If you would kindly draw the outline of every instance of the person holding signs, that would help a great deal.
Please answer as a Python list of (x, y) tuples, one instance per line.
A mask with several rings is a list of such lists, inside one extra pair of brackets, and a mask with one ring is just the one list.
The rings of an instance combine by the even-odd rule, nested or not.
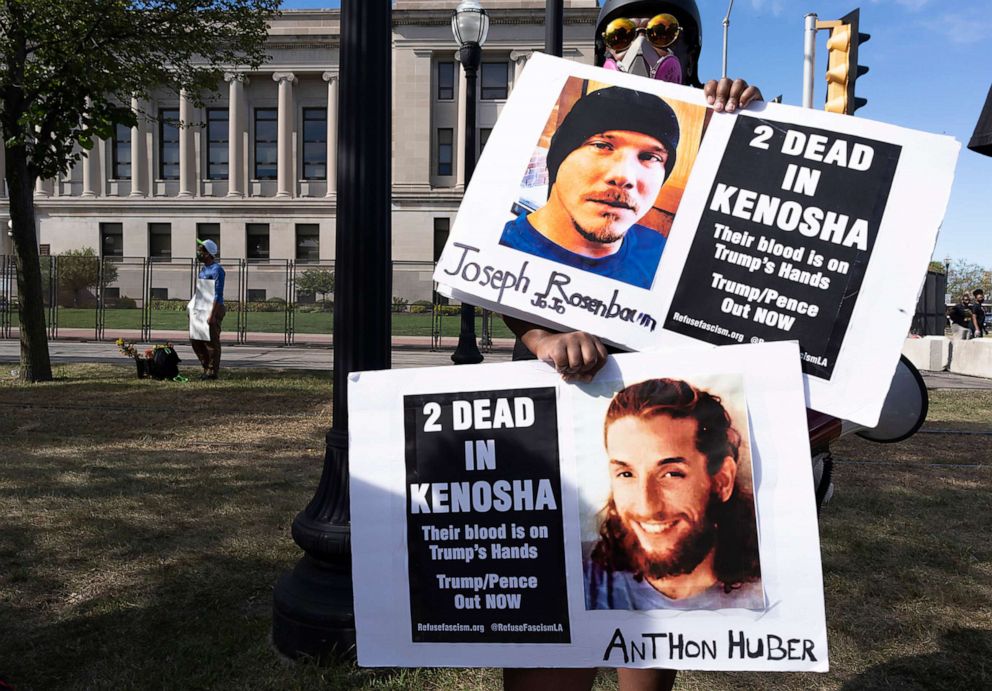
[[(596, 65), (657, 79), (699, 87), (698, 62), (702, 40), (702, 26), (695, 0), (606, 0), (599, 14), (596, 31)], [(561, 333), (504, 315), (504, 320), (519, 339), (513, 359), (540, 359), (554, 367), (566, 381), (590, 381), (606, 362), (608, 351), (597, 336), (583, 332)], [(553, 691), (557, 689), (576, 691), (591, 688), (597, 671), (593, 669), (504, 669), (504, 688), (508, 691)], [(718, 112), (733, 112), (763, 99), (760, 90), (741, 79), (710, 80), (703, 87), (707, 102)], [(673, 687), (676, 674), (674, 670), (648, 669), (618, 669), (620, 691), (667, 691)], [(661, 58), (675, 57), (679, 70), (669, 59), (661, 66)]]

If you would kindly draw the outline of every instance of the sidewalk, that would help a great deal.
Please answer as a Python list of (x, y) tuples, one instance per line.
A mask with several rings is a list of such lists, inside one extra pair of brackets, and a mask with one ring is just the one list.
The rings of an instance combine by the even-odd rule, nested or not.
[[(331, 370), (333, 366), (333, 351), (329, 345), (307, 347), (274, 345), (237, 345), (225, 343), (222, 355), (222, 367), (244, 367)], [(114, 342), (83, 342), (58, 340), (49, 342), (49, 352), (53, 364), (72, 363), (96, 363), (127, 364), (127, 359), (120, 354)], [(393, 338), (392, 363), (393, 368), (446, 366), (453, 364), (450, 358), (457, 339), (444, 339), (445, 350), (432, 352), (429, 348), (430, 340), (406, 337), (401, 339)], [(200, 368), (187, 339), (184, 343), (176, 338), (175, 346), (181, 360), (180, 371)], [(0, 363), (17, 363), (19, 359), (19, 342), (15, 340), (0, 340)], [(512, 352), (504, 347), (484, 354), (486, 363), (510, 361)]]
[[(224, 343), (222, 367), (242, 367), (331, 370), (333, 366), (333, 351), (331, 345), (283, 346), (281, 342), (272, 344), (240, 345)], [(449, 366), (453, 364), (450, 358), (458, 339), (443, 338), (444, 351), (430, 351), (430, 338), (408, 337), (393, 337), (392, 342), (392, 368)], [(53, 363), (99, 363), (122, 364), (127, 361), (119, 352), (114, 342), (88, 342), (57, 340), (49, 342), (49, 352)], [(967, 389), (992, 390), (992, 380), (946, 372), (925, 372), (921, 372), (928, 389)], [(483, 354), (485, 363), (506, 362), (511, 360), (513, 342), (506, 339), (496, 339), (495, 349)], [(180, 331), (175, 341), (176, 349), (182, 361), (181, 369), (197, 368), (197, 361), (188, 342), (179, 339), (187, 335)], [(0, 340), (0, 363), (10, 364), (19, 362), (19, 342), (15, 340)], [(168, 338), (157, 338), (160, 343)]]
[[(282, 347), (286, 343), (283, 332), (264, 332), (248, 331), (246, 335), (246, 345), (265, 347)], [(330, 347), (333, 343), (333, 335), (295, 332), (293, 347)], [(89, 343), (94, 342), (94, 328), (58, 328), (58, 339), (50, 342), (55, 343), (65, 340)], [(392, 336), (393, 349), (409, 347), (430, 350), (431, 336)], [(174, 342), (178, 344), (189, 340), (189, 333), (185, 330), (168, 330), (154, 329), (150, 343)], [(137, 344), (144, 344), (140, 337), (140, 332), (133, 329), (105, 329), (102, 342), (112, 344), (118, 337)], [(493, 338), (493, 350), (512, 350), (514, 342), (511, 338)], [(222, 345), (236, 345), (237, 333), (233, 331), (224, 331), (221, 336)], [(441, 348), (453, 350), (457, 342), (457, 336), (446, 336), (441, 339)], [(11, 329), (11, 338), (16, 340), (19, 332), (16, 327)]]

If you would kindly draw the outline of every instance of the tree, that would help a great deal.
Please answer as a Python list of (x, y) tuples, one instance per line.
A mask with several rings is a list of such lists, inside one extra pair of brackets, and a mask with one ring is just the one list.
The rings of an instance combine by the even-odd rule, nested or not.
[(315, 269), (308, 269), (295, 278), (296, 291), (298, 295), (312, 295), (321, 294), (325, 296), (333, 293), (334, 289), (334, 271)]
[(79, 250), (71, 250), (61, 254), (57, 259), (57, 271), (58, 289), (71, 292), (73, 307), (79, 307), (79, 298), (83, 290), (102, 288), (116, 281), (118, 277), (118, 271), (114, 263), (101, 260), (92, 248), (88, 247)]
[(0, 4), (0, 127), (6, 149), (6, 169), (20, 309), (20, 378), (33, 382), (52, 379), (45, 325), (33, 193), (36, 181), (66, 173), (99, 138), (110, 138), (116, 124), (135, 126), (139, 114), (130, 109), (132, 96), (148, 97), (154, 89), (185, 90), (196, 104), (202, 105), (202, 94), (216, 89), (222, 68), (236, 65), (252, 71), (263, 63), (268, 20), (278, 8), (281, 0), (6, 0)]
[(982, 266), (962, 260), (952, 260), (948, 257), (947, 262), (948, 269), (947, 284), (947, 291), (952, 302), (957, 302), (964, 291), (970, 293), (974, 290), (980, 288), (987, 290), (991, 287), (987, 285), (988, 271)]

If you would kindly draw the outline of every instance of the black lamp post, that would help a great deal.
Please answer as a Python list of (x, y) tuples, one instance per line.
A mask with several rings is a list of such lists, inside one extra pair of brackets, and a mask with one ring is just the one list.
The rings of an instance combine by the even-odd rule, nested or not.
[[(453, 12), (451, 23), (454, 37), (459, 46), (458, 58), (465, 72), (466, 80), (466, 100), (465, 149), (463, 153), (466, 188), (471, 179), (476, 164), (476, 91), (477, 73), (481, 58), (481, 49), (488, 35), (489, 19), (485, 11), (477, 0), (462, 0)], [(460, 313), (460, 331), (458, 344), (450, 359), (456, 364), (477, 364), (484, 360), (476, 342), (474, 306), (462, 301)]]
[(273, 642), (282, 653), (291, 657), (327, 658), (330, 653), (350, 654), (356, 644), (351, 569), (347, 385), (350, 372), (390, 368), (391, 248), (390, 202), (391, 128), (391, 0), (343, 0), (341, 13), (340, 68), (340, 103), (338, 116), (337, 201), (337, 233), (335, 277), (333, 426), (327, 436), (323, 471), (314, 498), (292, 523), (292, 536), (305, 553), (293, 570), (282, 575), (274, 591)]

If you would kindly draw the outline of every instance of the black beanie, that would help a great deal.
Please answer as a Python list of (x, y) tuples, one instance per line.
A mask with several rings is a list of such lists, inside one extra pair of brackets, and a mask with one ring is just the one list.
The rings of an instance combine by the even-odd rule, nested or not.
[(579, 99), (568, 113), (551, 139), (547, 157), (547, 166), (549, 178), (549, 191), (555, 182), (560, 165), (569, 154), (580, 146), (592, 135), (609, 131), (632, 131), (652, 136), (665, 146), (668, 156), (665, 164), (666, 178), (671, 174), (676, 162), (676, 150), (679, 142), (680, 130), (677, 118), (672, 108), (658, 96), (620, 87), (609, 87), (594, 91)]

